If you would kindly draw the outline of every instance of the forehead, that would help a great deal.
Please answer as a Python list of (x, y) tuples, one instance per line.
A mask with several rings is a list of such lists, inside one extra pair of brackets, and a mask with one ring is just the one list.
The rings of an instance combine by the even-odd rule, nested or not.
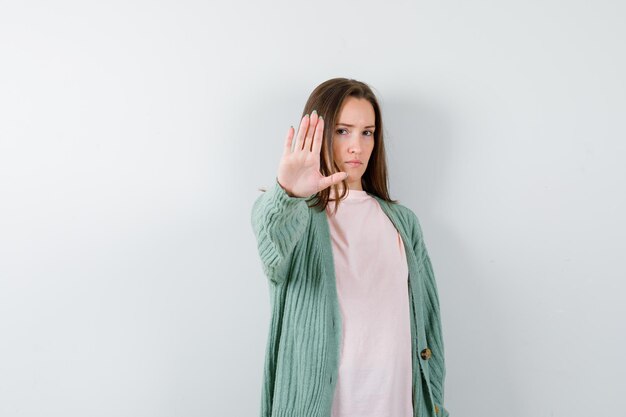
[(375, 119), (375, 112), (373, 106), (368, 100), (351, 97), (347, 97), (344, 101), (340, 110), (337, 123), (358, 124), (369, 125), (374, 125)]

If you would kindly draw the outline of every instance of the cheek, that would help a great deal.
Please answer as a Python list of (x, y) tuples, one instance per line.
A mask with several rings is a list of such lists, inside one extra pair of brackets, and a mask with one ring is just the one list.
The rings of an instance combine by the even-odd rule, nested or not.
[(371, 155), (372, 151), (373, 153), (374, 146), (374, 142), (372, 141), (368, 143), (367, 149), (368, 155)]
[(336, 140), (334, 140), (332, 145), (333, 155), (333, 156), (335, 160), (336, 161), (340, 160), (341, 152), (342, 154), (341, 149), (340, 142)]

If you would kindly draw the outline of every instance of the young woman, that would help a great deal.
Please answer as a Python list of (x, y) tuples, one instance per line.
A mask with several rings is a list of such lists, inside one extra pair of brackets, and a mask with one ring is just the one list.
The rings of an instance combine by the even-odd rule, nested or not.
[(443, 407), (445, 366), (437, 287), (418, 219), (412, 210), (389, 198), (381, 112), (377, 99), (367, 84), (352, 79), (336, 78), (320, 84), (311, 94), (305, 106), (297, 135), (292, 127), (288, 130), (275, 184), (254, 202), (251, 219), (263, 268), (270, 286), (271, 320), (266, 351), (261, 410), (262, 417), (447, 417), (449, 412)]

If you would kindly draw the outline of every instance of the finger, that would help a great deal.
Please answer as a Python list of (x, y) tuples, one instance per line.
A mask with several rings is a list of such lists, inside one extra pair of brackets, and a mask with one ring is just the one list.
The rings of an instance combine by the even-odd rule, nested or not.
[(305, 142), (303, 145), (303, 149), (310, 150), (313, 138), (318, 120), (318, 115), (316, 111), (312, 111), (310, 118), (310, 122), (307, 133), (305, 138)]
[(294, 152), (298, 152), (298, 151), (302, 150), (304, 138), (308, 127), (310, 122), (310, 118), (308, 114), (305, 114), (302, 119), (299, 127), (297, 136), (296, 137), (296, 143), (295, 145)]
[(291, 153), (291, 149), (293, 141), (294, 134), (294, 130), (293, 126), (291, 126), (288, 131), (286, 137), (286, 139), (284, 145), (283, 155), (287, 155)]
[(322, 116), (320, 116), (319, 120), (316, 127), (315, 132), (313, 139), (312, 149), (311, 150), (313, 153), (320, 154), (321, 150), (321, 146), (323, 141), (324, 125), (324, 120)]
[(344, 172), (339, 172), (323, 178), (320, 180), (320, 184), (321, 190), (340, 182), (346, 178), (347, 178), (348, 174)]

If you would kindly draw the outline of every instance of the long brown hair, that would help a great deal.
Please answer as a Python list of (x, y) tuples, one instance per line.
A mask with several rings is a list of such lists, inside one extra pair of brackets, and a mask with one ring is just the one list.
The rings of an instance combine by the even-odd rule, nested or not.
[[(340, 171), (333, 157), (333, 141), (335, 126), (342, 104), (347, 97), (351, 97), (368, 100), (373, 107), (375, 114), (374, 147), (361, 181), (363, 190), (370, 194), (373, 194), (388, 202), (396, 203), (397, 201), (390, 198), (388, 190), (388, 176), (384, 143), (383, 124), (381, 110), (377, 98), (369, 86), (363, 82), (346, 78), (333, 78), (322, 83), (315, 88), (309, 97), (302, 112), (302, 117), (306, 114), (310, 114), (314, 110), (324, 118), (324, 132), (320, 155), (320, 174), (327, 176)], [(330, 197), (330, 189), (334, 188), (334, 195), (338, 195), (339, 188), (336, 184), (320, 191), (308, 199), (309, 207), (314, 207), (320, 211), (324, 210), (327, 206), (329, 201), (336, 201)], [(348, 193), (347, 181), (343, 179), (342, 184), (342, 192), (335, 204), (335, 213), (341, 201)]]

